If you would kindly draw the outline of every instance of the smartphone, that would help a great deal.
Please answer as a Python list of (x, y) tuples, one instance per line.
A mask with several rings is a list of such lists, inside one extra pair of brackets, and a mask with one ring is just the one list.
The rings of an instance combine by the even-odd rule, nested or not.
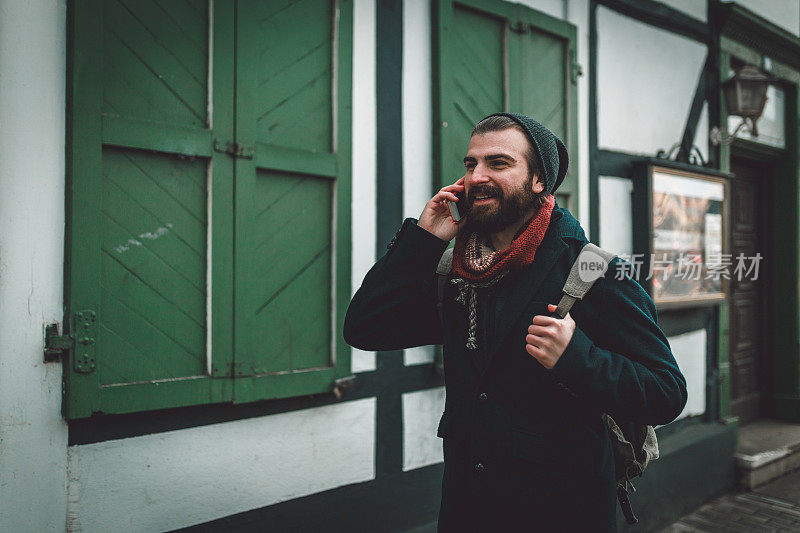
[(458, 203), (454, 202), (448, 201), (448, 204), (453, 220), (457, 222), (466, 216), (466, 195), (464, 191), (459, 191), (454, 193), (458, 199)]

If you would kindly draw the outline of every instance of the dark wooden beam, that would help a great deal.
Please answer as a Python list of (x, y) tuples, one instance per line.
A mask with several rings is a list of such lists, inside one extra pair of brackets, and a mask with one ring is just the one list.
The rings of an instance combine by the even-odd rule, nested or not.
[(708, 42), (710, 32), (707, 24), (677, 9), (653, 0), (594, 0), (599, 4), (617, 12), (644, 23), (691, 38), (704, 44)]

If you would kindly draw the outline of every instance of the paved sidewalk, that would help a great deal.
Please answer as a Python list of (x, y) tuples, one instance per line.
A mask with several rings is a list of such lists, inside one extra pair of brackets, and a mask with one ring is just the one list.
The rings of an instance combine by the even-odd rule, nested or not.
[(661, 533), (707, 532), (767, 533), (800, 532), (800, 470), (775, 480), (750, 492), (725, 495), (705, 505), (666, 528), (661, 530)]

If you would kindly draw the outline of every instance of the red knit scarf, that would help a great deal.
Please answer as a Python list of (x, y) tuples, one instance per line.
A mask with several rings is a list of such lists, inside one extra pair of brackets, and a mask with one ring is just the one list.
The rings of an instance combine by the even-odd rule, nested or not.
[(480, 282), (487, 281), (507, 269), (519, 269), (533, 262), (536, 250), (543, 239), (550, 220), (551, 215), (555, 202), (554, 196), (550, 194), (535, 216), (531, 218), (527, 224), (520, 228), (510, 246), (504, 250), (487, 253), (481, 243), (481, 236), (476, 233), (466, 236), (458, 234), (454, 245), (453, 264), (453, 271), (457, 276), (471, 281)]

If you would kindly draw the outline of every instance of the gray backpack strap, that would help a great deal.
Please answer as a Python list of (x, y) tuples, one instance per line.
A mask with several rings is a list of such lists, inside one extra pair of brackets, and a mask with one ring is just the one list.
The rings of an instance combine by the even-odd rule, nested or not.
[(615, 258), (616, 254), (606, 251), (589, 241), (582, 249), (573, 265), (563, 288), (562, 296), (555, 312), (559, 317), (564, 318), (574, 303), (578, 300), (582, 299), (593, 285), (597, 279), (604, 276), (611, 261)]
[(446, 285), (448, 276), (452, 270), (453, 248), (447, 248), (444, 252), (438, 264), (436, 269), (438, 285), (438, 292), (437, 309), (441, 320), (443, 323), (443, 312), (444, 292)]

